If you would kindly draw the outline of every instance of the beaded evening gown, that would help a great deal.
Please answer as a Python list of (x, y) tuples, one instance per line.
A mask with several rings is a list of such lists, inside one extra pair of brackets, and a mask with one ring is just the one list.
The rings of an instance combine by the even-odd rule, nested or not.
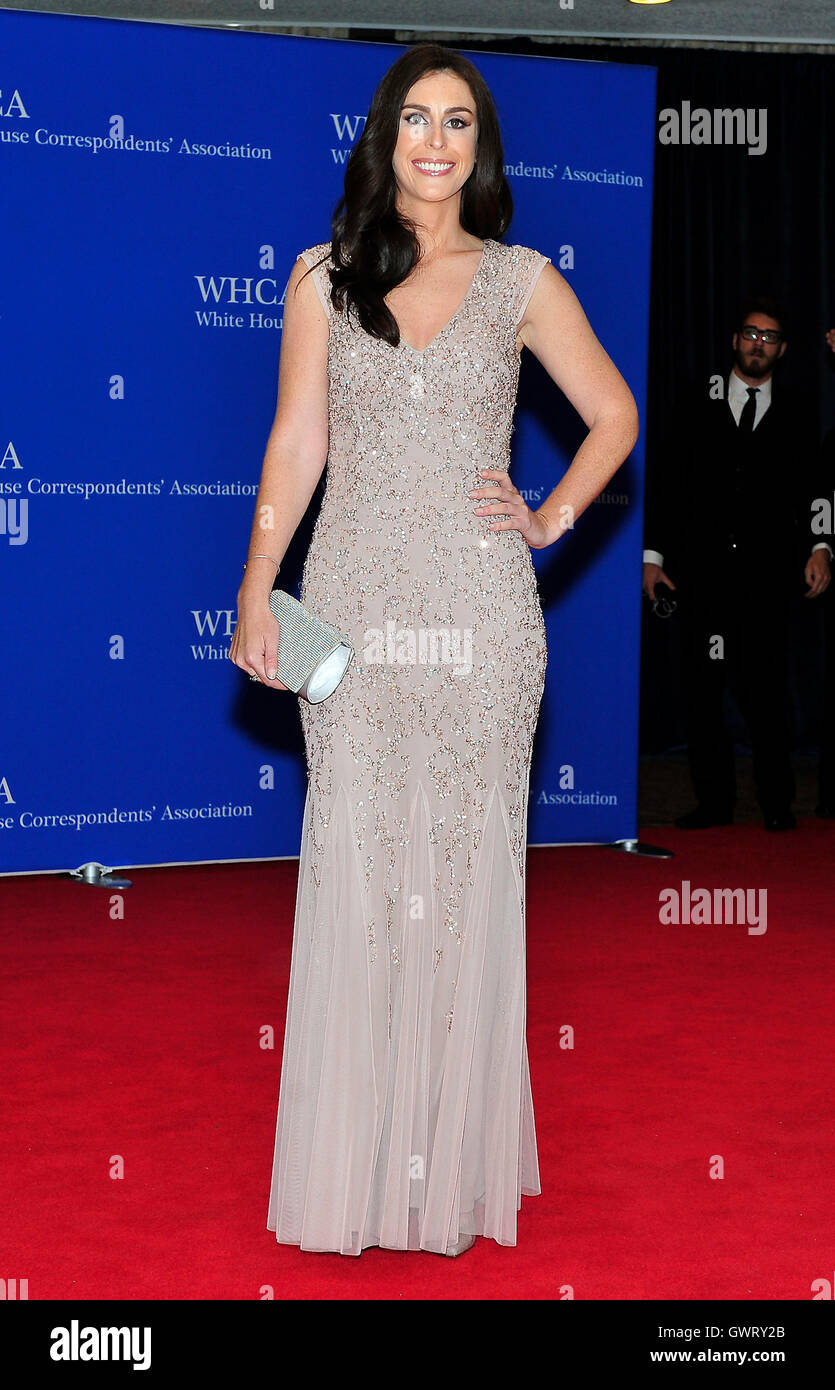
[[(301, 601), (348, 636), (357, 653), (336, 693), (316, 707), (299, 700), (308, 766), (288, 1004), (267, 1228), (280, 1243), (356, 1255), (369, 1245), (443, 1252), (463, 1235), (480, 1234), (514, 1246), (521, 1195), (541, 1192), (525, 1032), (525, 851), (531, 750), (546, 673), (545, 629), (530, 550), (519, 530), (493, 532), (467, 492), (481, 484), (480, 467), (507, 468), (518, 379), (517, 324), (548, 259), (535, 250), (487, 239), (471, 287), (452, 318), (423, 351), (375, 339), (331, 306), (325, 262), (312, 273), (329, 321), (329, 450), (325, 492), (303, 571)], [(331, 247), (324, 243), (300, 253), (314, 267)]]

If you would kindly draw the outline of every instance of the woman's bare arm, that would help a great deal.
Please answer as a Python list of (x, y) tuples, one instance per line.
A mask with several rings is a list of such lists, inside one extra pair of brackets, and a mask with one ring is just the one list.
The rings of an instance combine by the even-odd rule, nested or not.
[[(327, 370), (328, 322), (314, 283), (300, 257), (294, 266), (286, 289), (279, 368), (277, 408), (265, 451), (248, 554), (267, 553), (280, 563), (304, 514), (323, 471), (328, 455), (328, 381)], [(240, 592), (268, 597), (276, 574), (267, 562), (258, 561), (248, 565)]]
[[(247, 567), (238, 592), (238, 618), (228, 656), (237, 665), (275, 688), (288, 689), (276, 678), (279, 627), (269, 607), (269, 596), (281, 561), (304, 514), (323, 471), (328, 456), (328, 321), (311, 275), (305, 275), (307, 268), (300, 257), (292, 269), (285, 296), (276, 411), (265, 451), (248, 552)], [(273, 560), (254, 559), (255, 554), (271, 556)]]
[(573, 290), (554, 265), (545, 264), (519, 327), (519, 338), (535, 355), (590, 429), (565, 475), (535, 514), (545, 523), (544, 538), (536, 548), (552, 543), (577, 519), (605, 487), (635, 445), (639, 429), (638, 411), (630, 389), (595, 335)]

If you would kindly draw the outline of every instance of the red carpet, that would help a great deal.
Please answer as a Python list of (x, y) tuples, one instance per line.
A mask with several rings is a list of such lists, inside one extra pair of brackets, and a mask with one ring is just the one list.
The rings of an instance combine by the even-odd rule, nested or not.
[[(806, 819), (796, 832), (770, 836), (756, 825), (687, 834), (667, 828), (643, 831), (642, 839), (675, 849), (673, 861), (640, 859), (599, 848), (533, 850), (528, 857), (528, 1035), (544, 1194), (522, 1200), (517, 1248), (482, 1240), (461, 1259), (369, 1249), (357, 1260), (279, 1246), (265, 1228), (297, 863), (134, 870), (122, 920), (110, 920), (110, 892), (49, 875), (0, 881), (6, 1003), (2, 1077), (3, 1277), (29, 1280), (29, 1298), (214, 1299), (305, 1298), (554, 1299), (570, 1288), (577, 1299), (810, 1299), (813, 1280), (833, 1277), (835, 1246), (833, 1077), (835, 1050), (835, 825)], [(666, 926), (659, 921), (659, 891), (688, 881), (696, 887), (767, 889), (767, 931), (754, 936), (744, 924)], [(276, 1033), (273, 1051), (259, 1046), (265, 1026)], [(722, 1157), (724, 1178), (709, 1177), (714, 1155)], [(574, 1049), (559, 1046), (566, 1025), (574, 1030)], [(116, 1155), (124, 1161), (124, 1178), (109, 1176)]]

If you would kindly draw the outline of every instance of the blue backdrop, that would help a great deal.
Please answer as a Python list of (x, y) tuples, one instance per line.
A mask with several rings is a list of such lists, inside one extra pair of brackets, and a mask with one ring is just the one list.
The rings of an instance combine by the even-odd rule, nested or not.
[[(330, 215), (374, 88), (401, 47), (1, 11), (0, 157), (7, 208), (1, 231), (4, 270), (0, 518), (4, 675), (0, 790), (0, 872), (66, 869), (94, 859), (115, 866), (293, 856), (298, 853), (306, 776), (296, 699), (255, 687), (227, 658), (262, 457), (274, 413), (284, 289), (298, 251), (328, 238)], [(507, 241), (538, 247), (564, 272), (643, 410), (646, 384), (655, 87), (655, 69), (471, 53), (497, 99), (516, 214)], [(641, 443), (607, 490), (554, 550), (534, 553), (548, 625), (549, 669), (531, 780), (529, 843), (603, 842), (636, 837), (637, 718), (643, 456)], [(534, 357), (524, 353), (514, 450), (513, 480), (534, 507), (552, 490), (582, 437), (583, 426)], [(296, 588), (322, 485), (281, 570), (285, 587)]]

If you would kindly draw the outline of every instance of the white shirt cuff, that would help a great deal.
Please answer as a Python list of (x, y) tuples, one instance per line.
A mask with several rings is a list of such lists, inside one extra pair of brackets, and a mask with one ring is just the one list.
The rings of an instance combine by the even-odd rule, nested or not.
[(645, 549), (643, 552), (643, 563), (648, 564), (655, 564), (663, 569), (663, 555), (655, 550)]

